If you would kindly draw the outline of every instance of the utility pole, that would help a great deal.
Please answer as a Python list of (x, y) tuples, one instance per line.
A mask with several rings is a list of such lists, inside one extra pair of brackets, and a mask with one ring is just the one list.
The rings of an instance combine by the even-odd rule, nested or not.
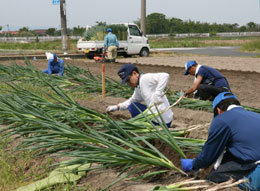
[(9, 24), (4, 25), (7, 26), (7, 31), (4, 35), (4, 38), (7, 34), (7, 38), (10, 37), (10, 31)]
[(146, 0), (141, 0), (141, 31), (142, 31), (144, 36), (146, 36)]
[(68, 50), (68, 42), (67, 29), (66, 14), (66, 4), (65, 0), (60, 0), (60, 9), (61, 25), (61, 29), (62, 45), (62, 50)]

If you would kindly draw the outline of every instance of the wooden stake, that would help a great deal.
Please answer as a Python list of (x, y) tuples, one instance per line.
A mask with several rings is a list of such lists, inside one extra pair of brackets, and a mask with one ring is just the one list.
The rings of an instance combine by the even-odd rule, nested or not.
[(102, 67), (102, 100), (105, 100), (105, 65), (103, 62)]

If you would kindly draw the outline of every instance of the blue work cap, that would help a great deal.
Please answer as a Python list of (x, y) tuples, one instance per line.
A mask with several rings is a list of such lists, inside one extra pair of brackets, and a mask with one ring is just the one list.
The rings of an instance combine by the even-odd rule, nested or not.
[(185, 70), (184, 75), (188, 75), (189, 74), (188, 70), (193, 66), (198, 63), (195, 62), (197, 61), (191, 60), (193, 61), (188, 61), (185, 66)]
[(108, 27), (107, 32), (112, 32), (112, 30), (113, 29), (109, 28)]
[(137, 69), (135, 65), (128, 63), (129, 64), (125, 64), (119, 69), (118, 74), (119, 76), (122, 80), (121, 84), (124, 84), (126, 81), (129, 75), (131, 75), (133, 70)]
[(233, 93), (229, 92), (222, 92), (218, 94), (215, 98), (213, 102), (213, 111), (214, 111), (217, 105), (222, 101), (230, 98), (234, 98), (234, 99), (238, 100), (237, 98)]
[(53, 57), (54, 59), (58, 57), (57, 56), (56, 53), (53, 53)]

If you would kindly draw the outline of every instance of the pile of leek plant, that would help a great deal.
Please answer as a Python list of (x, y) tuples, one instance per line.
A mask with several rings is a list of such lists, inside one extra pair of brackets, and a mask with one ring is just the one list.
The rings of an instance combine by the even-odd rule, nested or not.
[(188, 181), (179, 182), (166, 186), (157, 186), (151, 191), (179, 191), (194, 190), (198, 190), (208, 188), (210, 187), (210, 184), (205, 180), (186, 180)]
[[(170, 145), (181, 157), (186, 158), (180, 147), (182, 141), (177, 142), (163, 121), (161, 123), (161, 130), (150, 122), (153, 118), (148, 115), (143, 116), (151, 126), (148, 126), (149, 131), (145, 135), (136, 131), (127, 130), (127, 127), (131, 125), (132, 129), (138, 129), (140, 126), (140, 120), (135, 124), (134, 118), (130, 123), (127, 121), (114, 121), (108, 116), (94, 111), (80, 105), (71, 98), (60, 88), (44, 81), (53, 90), (56, 95), (49, 95), (53, 102), (41, 97), (16, 85), (9, 85), (13, 90), (4, 94), (0, 94), (0, 116), (2, 120), (2, 124), (8, 125), (0, 131), (8, 136), (16, 135), (17, 138), (22, 137), (23, 141), (18, 148), (21, 149), (36, 150), (43, 149), (40, 154), (54, 154), (60, 156), (72, 157), (75, 158), (66, 165), (78, 164), (83, 165), (87, 163), (96, 163), (101, 165), (88, 169), (91, 170), (109, 167), (124, 166), (119, 179), (115, 183), (129, 176), (133, 179), (137, 179), (147, 177), (172, 170), (185, 174), (182, 170), (176, 167), (171, 161), (148, 141), (152, 138), (157, 138)], [(157, 167), (157, 170), (150, 173), (143, 174), (139, 176), (132, 177), (146, 169), (154, 168)], [(97, 123), (99, 126), (92, 126), (88, 125), (89, 120), (93, 124)], [(190, 141), (190, 145), (194, 144)], [(202, 146), (202, 141), (199, 146)]]
[(216, 184), (212, 184), (212, 182), (205, 180), (199, 180), (189, 179), (184, 181), (171, 184), (167, 186), (158, 186), (154, 187), (152, 191), (157, 191), (155, 190), (162, 191), (180, 191), (195, 190), (199, 190), (214, 191), (221, 190), (229, 188), (228, 190), (230, 190), (230, 188), (234, 188), (242, 184), (250, 184), (248, 179), (244, 178), (237, 181), (236, 181), (233, 179), (229, 179), (228, 181)]
[[(75, 86), (74, 87), (71, 91), (83, 92), (92, 93), (101, 93), (102, 91), (102, 77), (97, 75), (98, 76), (95, 76), (88, 70), (83, 69), (73, 65), (68, 65), (66, 69), (66, 78), (73, 82), (74, 82), (81, 85)], [(109, 96), (114, 96), (126, 98), (130, 98), (129, 97), (133, 91), (132, 87), (127, 86), (123, 86), (117, 81), (113, 79), (106, 76), (105, 78), (106, 90), (106, 95)]]
[[(46, 113), (54, 118), (58, 119), (63, 122), (67, 120), (73, 121), (73, 119), (70, 119), (70, 115), (77, 115), (77, 117), (91, 125), (94, 128), (100, 131), (105, 131), (110, 133), (116, 132), (117, 128), (110, 124), (111, 118), (107, 115), (103, 114), (87, 108), (80, 105), (69, 96), (60, 88), (57, 86), (55, 87), (49, 83), (50, 82), (45, 81), (54, 92), (47, 95), (55, 102), (48, 101), (51, 99), (44, 98), (36, 93), (27, 90), (17, 85), (12, 85), (8, 84), (12, 89), (9, 88), (8, 92), (12, 95), (1, 95), (0, 100), (1, 100), (0, 105), (2, 109), (8, 108), (12, 116), (13, 114), (12, 112), (17, 110), (17, 113), (21, 114), (24, 110), (23, 106), (26, 102), (29, 104), (42, 109), (44, 113)], [(170, 140), (172, 135), (177, 138), (178, 145), (187, 145), (183, 148), (190, 148), (189, 151), (196, 150), (195, 148), (201, 149), (204, 140), (197, 140), (198, 145), (194, 145), (194, 148), (192, 145), (195, 141), (191, 139), (182, 138), (188, 133), (188, 129), (179, 129), (179, 130), (164, 128), (159, 129), (151, 122), (154, 118), (158, 118), (159, 112), (157, 115), (153, 114), (147, 115), (140, 115), (128, 120), (117, 121), (117, 124), (124, 129), (124, 131), (142, 134), (145, 138), (147, 140), (153, 139), (161, 137), (161, 140), (164, 136), (168, 136)], [(8, 118), (9, 120), (9, 116), (6, 116), (6, 112), (3, 112), (4, 115), (2, 117), (6, 122)], [(166, 125), (163, 121), (163, 119), (161, 119), (162, 122), (156, 121), (161, 124), (161, 127), (166, 127)], [(164, 142), (171, 145), (174, 140), (170, 141), (166, 142), (167, 138)], [(32, 116), (30, 113), (25, 116)], [(105, 124), (106, 128), (103, 128)]]

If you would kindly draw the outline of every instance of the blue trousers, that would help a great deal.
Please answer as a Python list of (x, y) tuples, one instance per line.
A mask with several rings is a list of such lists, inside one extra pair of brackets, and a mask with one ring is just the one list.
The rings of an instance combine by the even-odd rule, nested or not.
[(243, 190), (258, 191), (260, 191), (260, 164), (246, 177), (248, 181), (248, 183), (244, 183), (239, 185), (239, 188)]
[[(142, 112), (146, 110), (147, 108), (147, 106), (138, 102), (134, 102), (133, 104), (132, 102), (128, 108), (129, 111), (132, 117), (134, 117), (140, 114), (140, 111), (135, 107), (138, 107)], [(159, 123), (153, 121), (151, 122), (155, 125), (159, 125)], [(169, 128), (171, 124), (171, 122), (166, 124), (168, 127)]]
[[(62, 70), (57, 70), (59, 71), (53, 70), (52, 73), (54, 74), (58, 73), (59, 76), (63, 76), (64, 71)], [(48, 71), (48, 69), (44, 69), (46, 70), (43, 70), (43, 72), (49, 74)]]

